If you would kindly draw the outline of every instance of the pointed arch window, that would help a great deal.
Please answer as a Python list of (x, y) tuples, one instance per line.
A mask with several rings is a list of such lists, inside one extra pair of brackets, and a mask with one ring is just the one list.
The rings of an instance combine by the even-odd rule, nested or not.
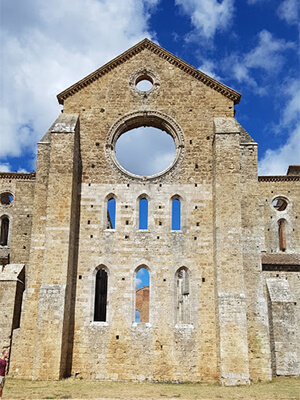
[(286, 220), (284, 219), (280, 219), (278, 222), (278, 230), (279, 246), (279, 250), (284, 252), (285, 250), (286, 252)]
[(135, 301), (135, 322), (140, 322), (142, 323), (149, 322), (149, 316), (150, 294), (150, 278), (149, 271), (144, 267), (137, 269), (135, 279), (136, 284)]
[(105, 322), (106, 320), (107, 308), (107, 298), (108, 280), (108, 276), (106, 271), (103, 267), (96, 273), (95, 292), (94, 317), (94, 321), (101, 321)]
[(142, 197), (139, 201), (139, 228), (140, 230), (144, 230), (148, 229), (148, 201), (146, 197)]
[(190, 290), (189, 273), (187, 268), (182, 267), (177, 270), (175, 277), (176, 291), (175, 289), (176, 297), (175, 301), (176, 307), (176, 323), (181, 324), (190, 324)]
[(5, 246), (9, 245), (8, 244), (9, 226), (9, 219), (7, 216), (3, 216), (0, 221), (1, 223), (0, 241), (0, 245)]
[(116, 213), (116, 201), (114, 197), (112, 195), (107, 201), (107, 219), (106, 228), (109, 229), (115, 229)]
[(172, 230), (181, 230), (181, 202), (179, 198), (177, 197), (176, 197), (172, 199)]

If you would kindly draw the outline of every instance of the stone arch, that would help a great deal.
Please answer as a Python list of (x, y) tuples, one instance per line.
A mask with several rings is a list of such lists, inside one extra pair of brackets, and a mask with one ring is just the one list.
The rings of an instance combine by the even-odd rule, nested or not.
[[(173, 118), (168, 115), (155, 110), (149, 110), (145, 111), (135, 111), (125, 115), (116, 121), (110, 128), (106, 142), (106, 156), (113, 169), (118, 173), (126, 176), (134, 180), (141, 181), (155, 181), (160, 177), (170, 173), (177, 167), (184, 157), (185, 144), (185, 140), (183, 132), (180, 126)], [(168, 133), (173, 139), (175, 143), (175, 156), (173, 162), (167, 169), (154, 175), (145, 177), (133, 174), (125, 170), (119, 163), (116, 157), (115, 150), (115, 146), (118, 139), (122, 134), (130, 130), (142, 126), (149, 126), (160, 129)]]

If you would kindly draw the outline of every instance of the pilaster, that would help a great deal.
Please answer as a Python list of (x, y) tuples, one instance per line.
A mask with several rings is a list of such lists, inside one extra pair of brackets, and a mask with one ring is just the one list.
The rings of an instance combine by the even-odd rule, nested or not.
[(73, 318), (70, 311), (74, 295), (74, 282), (73, 278), (76, 271), (76, 239), (78, 215), (77, 207), (78, 203), (78, 176), (80, 163), (79, 154), (79, 131), (78, 116), (61, 114), (51, 129), (50, 167), (49, 171), (44, 253), (38, 304), (35, 357), (33, 371), (33, 377), (37, 379), (59, 379), (69, 374), (70, 362), (71, 340), (67, 340), (72, 333), (71, 325)]
[(221, 382), (226, 385), (246, 384), (250, 383), (248, 354), (247, 331), (246, 302), (243, 273), (242, 234), (240, 168), (240, 127), (234, 118), (216, 118), (214, 122), (215, 128), (215, 134), (213, 147), (214, 157), (214, 199), (214, 254), (217, 292), (217, 306), (220, 360)]

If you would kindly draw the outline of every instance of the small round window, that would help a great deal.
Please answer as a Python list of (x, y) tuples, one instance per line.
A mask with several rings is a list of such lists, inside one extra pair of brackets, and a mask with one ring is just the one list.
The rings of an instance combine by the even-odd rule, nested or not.
[(0, 201), (1, 205), (7, 206), (11, 204), (12, 203), (14, 199), (11, 193), (7, 192), (3, 192), (5, 193), (1, 193), (0, 197)]
[(153, 83), (151, 79), (150, 81), (150, 78), (146, 77), (148, 78), (142, 78), (136, 82), (136, 88), (141, 91), (144, 92), (148, 92), (153, 87)]
[(273, 207), (278, 211), (283, 211), (287, 208), (288, 204), (287, 200), (285, 198), (281, 197), (276, 197), (272, 202)]
[(151, 94), (151, 95), (158, 89), (160, 85), (160, 81), (159, 77), (157, 73), (151, 69), (147, 67), (139, 69), (133, 72), (130, 78), (129, 84), (133, 93), (141, 98), (144, 98)]

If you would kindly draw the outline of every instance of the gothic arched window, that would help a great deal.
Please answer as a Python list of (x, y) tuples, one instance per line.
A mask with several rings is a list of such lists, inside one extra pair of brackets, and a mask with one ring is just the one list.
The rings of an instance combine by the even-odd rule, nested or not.
[(142, 197), (139, 201), (139, 230), (148, 229), (148, 201), (146, 197)]
[(116, 211), (116, 201), (114, 197), (112, 195), (107, 201), (107, 221), (106, 228), (109, 229), (115, 229)]
[(135, 322), (149, 322), (150, 288), (150, 278), (149, 271), (144, 266), (136, 271), (135, 280), (136, 284), (135, 299)]
[(94, 321), (101, 321), (105, 322), (106, 320), (107, 308), (107, 298), (108, 280), (108, 276), (106, 271), (103, 267), (96, 273), (95, 292), (94, 315)]
[(9, 245), (8, 244), (9, 226), (9, 219), (7, 216), (3, 216), (0, 221), (1, 225), (0, 241), (0, 245), (5, 246)]
[(285, 250), (286, 252), (286, 220), (284, 219), (280, 219), (278, 222), (278, 232), (279, 246), (279, 250), (284, 252)]
[(178, 197), (172, 199), (172, 230), (181, 230), (181, 203)]
[(190, 292), (189, 273), (186, 267), (182, 267), (177, 270), (175, 277), (176, 291), (176, 297), (175, 301), (176, 307), (176, 323), (183, 324), (190, 324)]

